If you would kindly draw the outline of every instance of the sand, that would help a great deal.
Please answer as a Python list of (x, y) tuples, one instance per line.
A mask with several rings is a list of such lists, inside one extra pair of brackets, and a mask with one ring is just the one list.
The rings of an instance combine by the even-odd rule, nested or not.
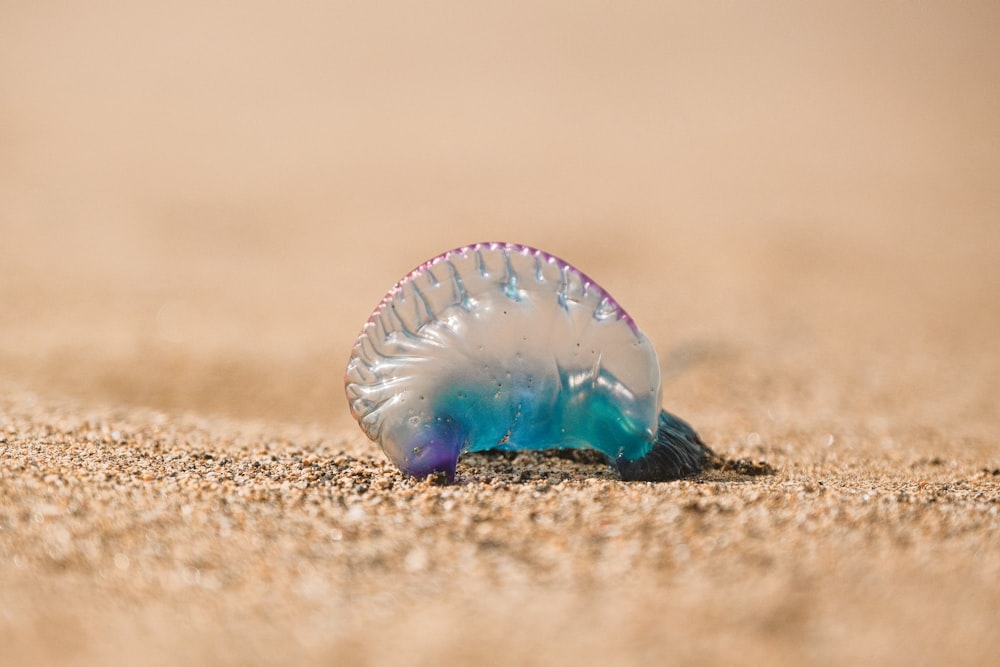
[[(1000, 11), (992, 4), (798, 6), (534, 4), (493, 8), (399, 3), (378, 9), (181, 2), (160, 8), (113, 2), (97, 8), (52, 4), (0, 8), (0, 550), (0, 665), (251, 664), (990, 664), (1000, 652), (1000, 410), (1000, 95)], [(556, 452), (464, 456), (456, 485), (403, 478), (352, 423), (342, 391), (343, 368), (362, 323), (390, 285), (421, 261), (451, 247), (482, 240), (509, 240), (544, 248), (590, 273), (621, 302), (656, 346), (664, 379), (664, 405), (689, 421), (731, 466), (670, 484), (623, 483), (600, 460)]]

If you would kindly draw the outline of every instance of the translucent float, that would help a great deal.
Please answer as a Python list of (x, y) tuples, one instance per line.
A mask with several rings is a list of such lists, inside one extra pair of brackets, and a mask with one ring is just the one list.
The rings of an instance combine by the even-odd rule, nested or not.
[(512, 243), (482, 243), (450, 250), (418, 266), (390, 290), (367, 321), (354, 347), (345, 374), (346, 393), (352, 413), (364, 431), (404, 473), (417, 477), (440, 473), (453, 482), (458, 458), (465, 451), (591, 448), (602, 452), (625, 480), (664, 481), (699, 473), (710, 451), (688, 424), (660, 408), (661, 377), (654, 347), (619, 303), (586, 274), (547, 252)]

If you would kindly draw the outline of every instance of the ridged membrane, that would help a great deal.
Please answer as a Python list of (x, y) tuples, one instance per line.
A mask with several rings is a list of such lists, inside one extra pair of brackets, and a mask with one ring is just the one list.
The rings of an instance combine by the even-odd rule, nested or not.
[(424, 447), (459, 447), (461, 451), (563, 447), (592, 447), (615, 459), (635, 460), (651, 450), (657, 433), (660, 398), (660, 372), (654, 348), (619, 304), (593, 280), (567, 263), (544, 252), (517, 244), (487, 243), (451, 250), (419, 266), (393, 287), (373, 313), (355, 343), (344, 380), (351, 410), (363, 429), (401, 469), (414, 475), (423, 472), (412, 456)]

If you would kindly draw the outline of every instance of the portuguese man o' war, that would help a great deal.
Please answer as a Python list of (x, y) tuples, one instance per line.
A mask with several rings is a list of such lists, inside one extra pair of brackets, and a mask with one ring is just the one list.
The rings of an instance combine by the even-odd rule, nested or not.
[(482, 243), (451, 250), (420, 265), (396, 284), (378, 305), (361, 332), (346, 368), (345, 385), (351, 411), (365, 432), (401, 471), (417, 478), (442, 474), (453, 483), (459, 455), (466, 451), (589, 448), (602, 452), (625, 480), (668, 481), (700, 472), (711, 451), (688, 424), (661, 408), (661, 380), (657, 356), (651, 343), (615, 299), (584, 273), (552, 255), (520, 244)]

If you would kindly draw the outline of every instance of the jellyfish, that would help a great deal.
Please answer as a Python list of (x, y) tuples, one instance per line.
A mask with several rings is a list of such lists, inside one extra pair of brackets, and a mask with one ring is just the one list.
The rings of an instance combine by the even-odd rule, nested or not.
[(344, 377), (349, 408), (364, 432), (404, 474), (419, 478), (435, 475), (453, 483), (459, 458), (465, 451), (588, 448), (600, 451), (625, 481), (667, 481), (698, 474), (712, 453), (689, 424), (661, 408), (661, 375), (654, 347), (621, 305), (589, 276), (552, 254), (515, 243), (477, 243), (445, 252), (415, 268), (387, 293), (365, 324), (353, 348)]

